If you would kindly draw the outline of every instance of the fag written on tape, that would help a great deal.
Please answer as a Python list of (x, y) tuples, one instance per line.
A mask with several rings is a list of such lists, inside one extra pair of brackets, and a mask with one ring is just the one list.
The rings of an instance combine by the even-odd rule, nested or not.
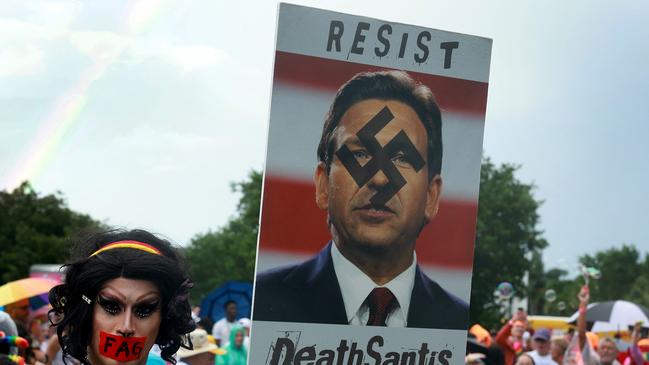
[(101, 355), (120, 362), (124, 362), (136, 360), (140, 358), (143, 348), (147, 338), (145, 337), (125, 337), (111, 334), (101, 331), (100, 333), (99, 352)]

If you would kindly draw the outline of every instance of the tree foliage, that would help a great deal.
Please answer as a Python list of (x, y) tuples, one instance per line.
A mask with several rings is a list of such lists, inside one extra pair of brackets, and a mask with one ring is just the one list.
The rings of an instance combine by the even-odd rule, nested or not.
[(623, 299), (633, 301), (649, 307), (649, 279), (647, 275), (649, 267), (649, 255), (646, 255), (643, 263), (640, 259), (640, 254), (636, 248), (632, 245), (623, 244), (620, 248), (614, 247), (604, 251), (597, 252), (592, 255), (585, 255), (581, 257), (579, 261), (583, 265), (597, 268), (602, 274), (601, 279), (591, 281), (591, 301), (601, 301)]
[(497, 327), (500, 319), (499, 307), (494, 303), (493, 293), (498, 283), (505, 281), (512, 283), (518, 297), (529, 294), (523, 278), (530, 265), (531, 255), (540, 252), (547, 244), (537, 226), (539, 221), (538, 209), (541, 203), (533, 198), (534, 185), (522, 183), (514, 176), (518, 166), (506, 164), (496, 166), (486, 157), (482, 162), (480, 191), (474, 262), (474, 273), (472, 283), (470, 319), (472, 323), (480, 323), (485, 326)]
[(649, 276), (646, 268), (643, 275), (638, 277), (633, 283), (625, 298), (630, 301), (644, 306), (649, 308)]
[(68, 257), (70, 246), (69, 237), (81, 230), (98, 229), (102, 225), (87, 215), (74, 212), (67, 207), (61, 193), (52, 194), (43, 196), (34, 191), (28, 182), (25, 182), (11, 192), (5, 191), (0, 191), (0, 253), (0, 268), (0, 284), (29, 276), (29, 266), (36, 264), (54, 264), (63, 263)]
[[(646, 255), (644, 261), (641, 261), (639, 251), (632, 245), (624, 245), (617, 247), (584, 255), (579, 258), (580, 265), (597, 268), (601, 273), (601, 278), (597, 280), (591, 279), (589, 284), (591, 297), (591, 302), (618, 300), (626, 300), (649, 307), (649, 276), (645, 275), (649, 272), (649, 255)], [(535, 314), (568, 316), (574, 313), (578, 307), (577, 293), (584, 282), (580, 273), (571, 278), (565, 270), (555, 268), (541, 273), (537, 273), (538, 292), (530, 299), (534, 306)], [(542, 296), (549, 289), (556, 291), (556, 301), (548, 302)], [(559, 307), (560, 301), (564, 303), (564, 310)]]
[(260, 172), (252, 171), (246, 181), (232, 184), (232, 191), (242, 193), (237, 209), (236, 216), (229, 221), (225, 226), (215, 232), (211, 231), (194, 237), (186, 249), (186, 256), (188, 260), (191, 276), (197, 285), (192, 291), (193, 301), (198, 301), (211, 290), (230, 280), (247, 281), (253, 282), (258, 225), (258, 221), (261, 197), (262, 176)]
[[(575, 311), (579, 303), (577, 298), (577, 294), (581, 285), (583, 285), (583, 281), (578, 278), (568, 278), (569, 273), (564, 269), (553, 268), (541, 274), (541, 278), (537, 280), (543, 283), (534, 299), (537, 304), (533, 314), (546, 315), (570, 316)], [(551, 289), (555, 291), (556, 295), (556, 299), (552, 302), (545, 300), (545, 292)], [(562, 309), (560, 303), (564, 303)]]

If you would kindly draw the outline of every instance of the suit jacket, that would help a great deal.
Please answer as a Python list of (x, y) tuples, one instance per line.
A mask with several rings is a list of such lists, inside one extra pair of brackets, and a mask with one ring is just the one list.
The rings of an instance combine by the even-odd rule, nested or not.
[[(301, 264), (269, 270), (257, 275), (255, 291), (254, 320), (335, 324), (349, 324), (330, 252), (332, 241), (320, 253)], [(446, 291), (422, 272), (417, 265), (407, 322), (407, 327), (450, 329), (468, 329), (468, 304)]]

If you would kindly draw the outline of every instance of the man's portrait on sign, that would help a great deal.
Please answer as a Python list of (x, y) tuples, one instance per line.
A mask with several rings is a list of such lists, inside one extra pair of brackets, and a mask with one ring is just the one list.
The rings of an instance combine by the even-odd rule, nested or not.
[(344, 324), (363, 326), (411, 327), (448, 329), (467, 329), (468, 304), (441, 286), (420, 267), (415, 249), (421, 232), (438, 214), (442, 192), (442, 113), (430, 89), (405, 72), (384, 70), (357, 73), (339, 87), (326, 115), (317, 149), (317, 162), (313, 164), (315, 197), (312, 203), (324, 213), (330, 241), (322, 243), (320, 252), (303, 262), (271, 269), (257, 274), (253, 319), (263, 321)]

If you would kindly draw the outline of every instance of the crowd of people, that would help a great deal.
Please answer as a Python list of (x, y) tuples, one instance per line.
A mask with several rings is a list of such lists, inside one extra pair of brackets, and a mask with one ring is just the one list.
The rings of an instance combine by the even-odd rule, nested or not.
[(577, 320), (576, 332), (573, 328), (564, 333), (554, 334), (550, 328), (533, 329), (527, 319), (526, 311), (519, 309), (494, 335), (478, 324), (473, 325), (469, 331), (470, 344), (467, 349), (468, 354), (465, 359), (466, 365), (649, 365), (649, 361), (645, 360), (638, 344), (642, 336), (642, 323), (638, 322), (633, 329), (630, 344), (623, 350), (619, 347), (621, 343), (619, 336), (598, 338), (597, 334), (587, 331), (586, 312), (589, 299), (588, 286), (583, 286), (578, 294), (579, 302), (579, 313)]
[(0, 364), (15, 364), (17, 360), (22, 359), (30, 364), (37, 363), (61, 365), (61, 354), (55, 334), (55, 330), (51, 327), (47, 318), (47, 306), (40, 310), (30, 311), (29, 300), (25, 299), (5, 305), (4, 312), (0, 312)]
[[(247, 355), (249, 350), (251, 319), (244, 317), (238, 319), (238, 309), (235, 301), (227, 300), (223, 306), (225, 316), (214, 323), (209, 317), (199, 317), (200, 307), (195, 307), (192, 313), (194, 319), (197, 324), (197, 331), (204, 333), (210, 344), (210, 349), (204, 348), (201, 355), (202, 360), (196, 357), (188, 356), (184, 353), (179, 353), (178, 356), (181, 360), (180, 365), (186, 364), (191, 365), (243, 365), (247, 364)], [(192, 339), (195, 349), (196, 345)]]

